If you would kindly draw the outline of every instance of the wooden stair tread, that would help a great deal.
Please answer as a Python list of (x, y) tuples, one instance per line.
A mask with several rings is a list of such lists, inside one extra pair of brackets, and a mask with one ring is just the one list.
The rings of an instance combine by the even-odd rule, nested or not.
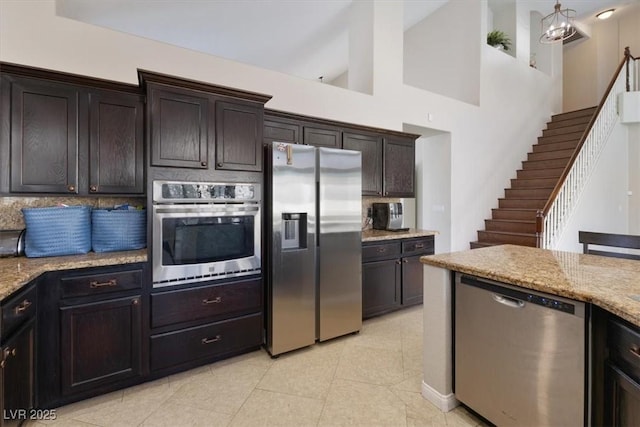
[(533, 220), (526, 220), (508, 219), (486, 219), (485, 221), (501, 222), (510, 223), (518, 223), (527, 224), (534, 223), (537, 221)]
[(491, 231), (481, 230), (482, 232), (500, 235), (510, 236), (508, 235), (527, 237), (534, 236), (535, 238), (535, 233), (523, 233), (517, 232), (497, 231)]

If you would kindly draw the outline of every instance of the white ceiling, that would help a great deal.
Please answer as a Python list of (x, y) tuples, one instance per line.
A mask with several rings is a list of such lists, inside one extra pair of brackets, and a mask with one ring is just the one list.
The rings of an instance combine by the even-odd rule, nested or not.
[[(316, 79), (322, 75), (327, 82), (348, 69), (348, 28), (350, 0), (85, 0), (57, 0), (57, 13), (62, 16), (249, 64), (309, 79)], [(561, 6), (576, 9), (579, 19), (588, 21), (595, 13), (610, 7), (623, 8), (630, 4), (638, 4), (640, 0), (564, 0)], [(404, 0), (404, 27), (409, 29), (448, 1), (465, 1), (461, 0)], [(554, 0), (528, 0), (532, 8), (546, 14), (553, 11)], [(515, 0), (489, 0), (494, 4)]]

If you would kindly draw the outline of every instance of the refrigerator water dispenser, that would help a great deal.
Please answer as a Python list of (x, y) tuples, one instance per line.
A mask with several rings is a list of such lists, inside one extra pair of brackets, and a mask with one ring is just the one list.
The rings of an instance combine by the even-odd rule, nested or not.
[(282, 250), (301, 249), (305, 249), (307, 246), (307, 213), (282, 213), (282, 228), (281, 232), (282, 246)]

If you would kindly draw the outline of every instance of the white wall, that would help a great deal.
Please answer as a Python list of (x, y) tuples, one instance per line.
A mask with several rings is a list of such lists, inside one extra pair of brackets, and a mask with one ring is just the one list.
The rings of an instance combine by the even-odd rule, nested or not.
[(488, 31), (497, 30), (505, 32), (511, 40), (511, 45), (509, 50), (504, 52), (507, 54), (516, 57), (519, 47), (519, 39), (516, 24), (516, 4), (515, 0), (501, 1), (495, 1), (489, 0), (488, 2), (491, 18), (487, 20), (488, 26)]
[(607, 20), (596, 22), (592, 27), (592, 38), (583, 42), (572, 44), (565, 48), (564, 61), (563, 111), (571, 111), (598, 105), (606, 90), (616, 69), (624, 58), (624, 47), (629, 46), (634, 57), (640, 56), (640, 3), (633, 6), (628, 6)]
[[(402, 131), (404, 124), (450, 133), (450, 167), (451, 203), (450, 220), (450, 250), (466, 250), (497, 201), (544, 126), (551, 112), (558, 111), (561, 100), (560, 80), (545, 75), (486, 45), (486, 0), (470, 0), (448, 4), (441, 9), (453, 8), (459, 12), (455, 17), (464, 28), (475, 29), (472, 43), (476, 46), (451, 44), (446, 48), (455, 54), (466, 53), (473, 66), (469, 67), (465, 76), (479, 94), (477, 105), (405, 85), (401, 81), (380, 96), (372, 96), (267, 70), (55, 16), (54, 0), (23, 1), (1, 0), (0, 5), (0, 60), (136, 84), (138, 68), (274, 95), (266, 107), (335, 120)], [(429, 168), (433, 161), (426, 152), (416, 158), (419, 168)], [(421, 192), (437, 191), (441, 182), (426, 182)], [(443, 58), (433, 57), (433, 63), (449, 60), (450, 54), (445, 52)], [(427, 216), (417, 221), (427, 228), (431, 228)]]
[(563, 232), (559, 239), (555, 249), (581, 253), (583, 248), (578, 242), (578, 230), (625, 234), (629, 234), (629, 197), (627, 193), (629, 181), (629, 173), (628, 164), (620, 160), (627, 158), (630, 140), (627, 126), (617, 122), (608, 141), (601, 153), (594, 170), (580, 196), (573, 213), (569, 219)]
[[(416, 187), (421, 197), (417, 200), (416, 207), (418, 220), (416, 224), (418, 228), (439, 230), (439, 234), (435, 240), (435, 253), (442, 253), (450, 252), (451, 230), (451, 139), (451, 133), (438, 133), (437, 135), (419, 138), (416, 142), (416, 157), (423, 159), (429, 159), (429, 161), (424, 161), (417, 165), (416, 174)], [(415, 132), (416, 128), (404, 129), (410, 132)], [(430, 184), (437, 181), (437, 187)]]
[(631, 194), (629, 197), (629, 227), (628, 234), (640, 235), (640, 146), (640, 123), (630, 125), (627, 125), (629, 136), (629, 159), (628, 163), (629, 173), (629, 190)]
[(479, 105), (480, 75), (480, 43), (487, 40), (480, 31), (480, 15), (481, 2), (464, 2), (450, 1), (441, 7), (422, 21), (406, 31), (404, 35), (404, 83), (413, 86), (472, 104)]

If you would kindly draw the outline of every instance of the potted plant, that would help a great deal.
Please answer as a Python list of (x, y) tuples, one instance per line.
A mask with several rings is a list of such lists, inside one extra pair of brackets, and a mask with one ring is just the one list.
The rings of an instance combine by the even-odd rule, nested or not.
[(502, 31), (498, 30), (493, 30), (487, 34), (487, 44), (502, 50), (508, 51), (511, 45), (511, 41), (507, 34)]

